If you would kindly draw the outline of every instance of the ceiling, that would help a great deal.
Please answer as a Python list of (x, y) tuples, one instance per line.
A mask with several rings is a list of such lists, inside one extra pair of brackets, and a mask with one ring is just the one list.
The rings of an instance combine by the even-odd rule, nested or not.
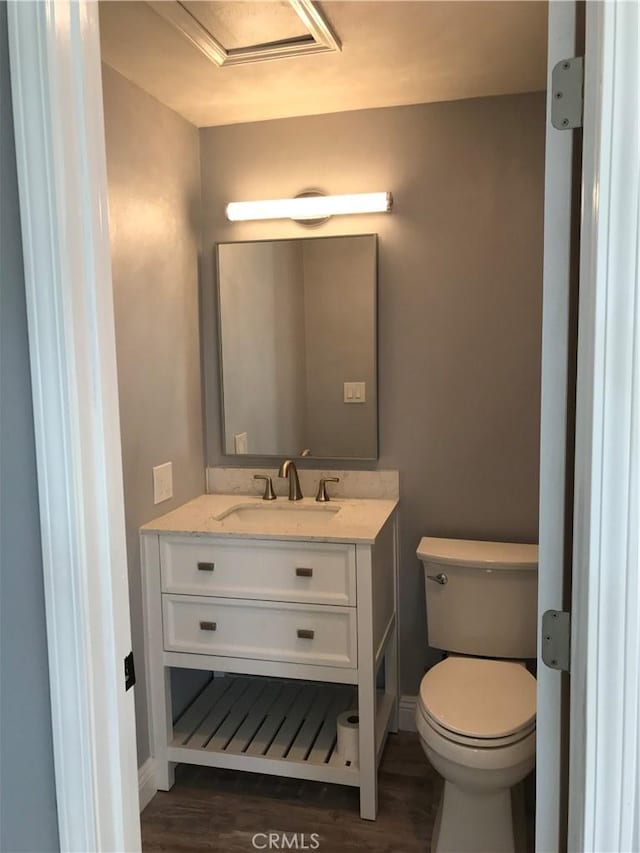
[[(316, 114), (543, 90), (546, 84), (546, 50), (547, 2), (481, 2), (414, 0), (346, 0), (318, 4), (341, 45), (342, 50), (219, 67), (148, 3), (107, 0), (100, 4), (102, 56), (106, 63), (198, 127)], [(209, 27), (220, 26), (217, 37), (228, 41), (228, 47), (243, 46), (265, 34), (266, 38), (300, 38), (300, 27), (283, 2), (228, 0), (224, 2), (187, 2), (188, 11)]]
[(307, 33), (303, 23), (289, 3), (276, 0), (269, 2), (259, 2), (259, 0), (245, 0), (241, 3), (225, 0), (210, 2), (183, 0), (182, 5), (211, 32), (218, 36), (224, 47), (228, 49), (237, 49), (263, 43), (292, 38), (304, 37)]

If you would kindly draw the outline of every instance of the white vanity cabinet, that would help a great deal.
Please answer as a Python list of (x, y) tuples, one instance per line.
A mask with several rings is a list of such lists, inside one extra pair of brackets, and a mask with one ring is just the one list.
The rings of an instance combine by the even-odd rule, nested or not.
[[(142, 529), (141, 536), (145, 613), (146, 679), (156, 788), (171, 789), (174, 763), (190, 763), (359, 786), (362, 818), (375, 819), (377, 810), (377, 769), (388, 731), (396, 731), (398, 706), (396, 589), (397, 580), (395, 503), (387, 502), (391, 509), (383, 515), (380, 527), (363, 542), (362, 528), (354, 528), (353, 542), (343, 541), (348, 529), (340, 530), (341, 542), (293, 537), (238, 535), (180, 523), (179, 510)], [(179, 718), (173, 718), (170, 683), (170, 667), (192, 668), (216, 674)], [(336, 717), (343, 711), (357, 708), (359, 715), (359, 762), (354, 767), (336, 751)]]

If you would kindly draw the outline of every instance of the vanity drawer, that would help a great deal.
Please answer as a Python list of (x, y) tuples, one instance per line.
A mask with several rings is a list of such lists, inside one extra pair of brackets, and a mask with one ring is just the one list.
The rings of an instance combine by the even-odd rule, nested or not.
[(261, 602), (247, 600), (177, 595), (163, 595), (163, 621), (164, 649), (168, 651), (352, 668), (357, 666), (356, 608)]
[(160, 554), (162, 591), (166, 593), (201, 595), (211, 595), (222, 597), (352, 606), (356, 605), (356, 581), (355, 546), (337, 544), (208, 539), (192, 537), (160, 537)]

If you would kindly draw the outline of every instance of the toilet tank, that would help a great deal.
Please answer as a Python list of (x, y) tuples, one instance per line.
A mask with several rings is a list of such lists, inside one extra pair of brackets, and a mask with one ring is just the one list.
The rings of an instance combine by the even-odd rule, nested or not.
[(431, 538), (421, 539), (417, 553), (424, 566), (429, 646), (448, 651), (477, 656), (521, 659), (537, 657), (537, 581), (538, 545)]

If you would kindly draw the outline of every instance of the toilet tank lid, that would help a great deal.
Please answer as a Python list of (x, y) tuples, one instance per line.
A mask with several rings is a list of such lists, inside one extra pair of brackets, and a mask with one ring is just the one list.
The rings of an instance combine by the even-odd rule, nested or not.
[(464, 566), (490, 566), (496, 568), (501, 566), (510, 567), (517, 566), (523, 568), (537, 568), (538, 562), (538, 546), (534, 544), (525, 544), (424, 537), (420, 541), (417, 551), (418, 557), (424, 561), (431, 561), (444, 564), (449, 563)]

